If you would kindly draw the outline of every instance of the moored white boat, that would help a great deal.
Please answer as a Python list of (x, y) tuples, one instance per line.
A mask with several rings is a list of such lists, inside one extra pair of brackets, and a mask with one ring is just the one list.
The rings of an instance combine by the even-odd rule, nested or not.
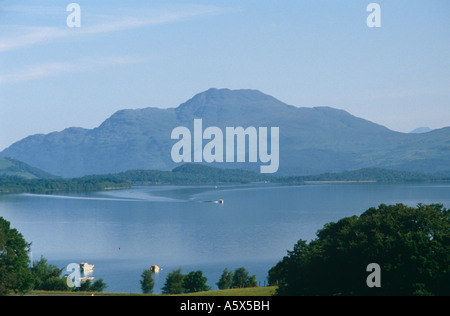
[(85, 273), (88, 273), (93, 271), (94, 269), (94, 265), (90, 264), (89, 264), (86, 262), (82, 262), (80, 265), (81, 271)]

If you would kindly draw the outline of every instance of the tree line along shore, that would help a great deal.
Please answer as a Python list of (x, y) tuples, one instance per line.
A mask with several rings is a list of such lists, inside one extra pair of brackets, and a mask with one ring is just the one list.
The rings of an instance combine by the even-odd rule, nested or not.
[(185, 164), (170, 171), (148, 170), (131, 170), (119, 173), (102, 175), (93, 175), (70, 179), (53, 177), (29, 179), (18, 176), (0, 176), (0, 193), (6, 194), (29, 193), (40, 194), (63, 193), (78, 193), (111, 190), (129, 189), (134, 185), (204, 185), (267, 182), (271, 183), (286, 184), (333, 183), (401, 183), (432, 182), (450, 182), (450, 172), (438, 174), (425, 174), (414, 172), (369, 168), (343, 172), (304, 176), (278, 176), (266, 175), (239, 169), (224, 169), (195, 164)]

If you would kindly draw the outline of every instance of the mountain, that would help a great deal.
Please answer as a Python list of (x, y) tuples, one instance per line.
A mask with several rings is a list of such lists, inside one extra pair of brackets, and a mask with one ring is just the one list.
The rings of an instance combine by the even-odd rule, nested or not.
[[(288, 105), (270, 96), (256, 90), (211, 89), (197, 95), (175, 108), (164, 109), (152, 108), (118, 111), (95, 129), (71, 128), (45, 135), (33, 135), (17, 142), (1, 152), (0, 156), (17, 159), (56, 175), (66, 177), (77, 177), (85, 175), (114, 173), (137, 169), (171, 170), (180, 165), (173, 162), (171, 156), (171, 148), (178, 140), (171, 140), (171, 132), (176, 127), (183, 126), (189, 128), (192, 134), (195, 118), (202, 118), (203, 128), (215, 126), (224, 131), (226, 127), (280, 127), (280, 159), (278, 175), (309, 175), (365, 168), (380, 168), (433, 173), (450, 170), (450, 128), (445, 128), (422, 134), (414, 134), (395, 132), (385, 127), (352, 115), (345, 111), (328, 107), (305, 108)], [(215, 163), (210, 166), (249, 170), (259, 172), (259, 163)]]
[(410, 132), (410, 133), (414, 133), (418, 134), (423, 133), (427, 133), (433, 130), (428, 127), (420, 127), (418, 128), (417, 128)]
[(48, 179), (54, 178), (56, 177), (42, 170), (33, 167), (27, 164), (17, 160), (9, 158), (4, 158), (0, 157), (0, 178), (11, 177), (27, 179)]

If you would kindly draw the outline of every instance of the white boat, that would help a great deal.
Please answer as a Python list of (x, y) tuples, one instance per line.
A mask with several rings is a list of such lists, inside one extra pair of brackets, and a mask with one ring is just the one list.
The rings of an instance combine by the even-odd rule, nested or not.
[(88, 273), (93, 271), (94, 269), (94, 265), (90, 264), (89, 264), (86, 262), (82, 262), (80, 265), (81, 271), (85, 273)]
[(80, 280), (80, 282), (84, 282), (90, 280), (94, 280), (95, 278), (91, 276), (84, 276), (86, 277), (81, 277)]

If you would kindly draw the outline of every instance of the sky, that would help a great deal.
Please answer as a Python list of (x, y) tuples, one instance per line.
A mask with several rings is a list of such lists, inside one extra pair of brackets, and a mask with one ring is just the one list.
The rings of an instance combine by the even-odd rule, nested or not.
[[(300, 107), (328, 106), (345, 110), (354, 115), (404, 133), (423, 126), (434, 129), (450, 126), (450, 0), (208, 0), (159, 1), (63, 0), (0, 0), (0, 151), (17, 141), (32, 134), (60, 131), (68, 127), (95, 128), (118, 110), (151, 107), (168, 108), (177, 106), (209, 88), (256, 89), (288, 104)], [(373, 2), (379, 4), (381, 27), (369, 27), (367, 6)], [(71, 2), (79, 4), (81, 27), (68, 27), (67, 18), (75, 11), (66, 11)]]

